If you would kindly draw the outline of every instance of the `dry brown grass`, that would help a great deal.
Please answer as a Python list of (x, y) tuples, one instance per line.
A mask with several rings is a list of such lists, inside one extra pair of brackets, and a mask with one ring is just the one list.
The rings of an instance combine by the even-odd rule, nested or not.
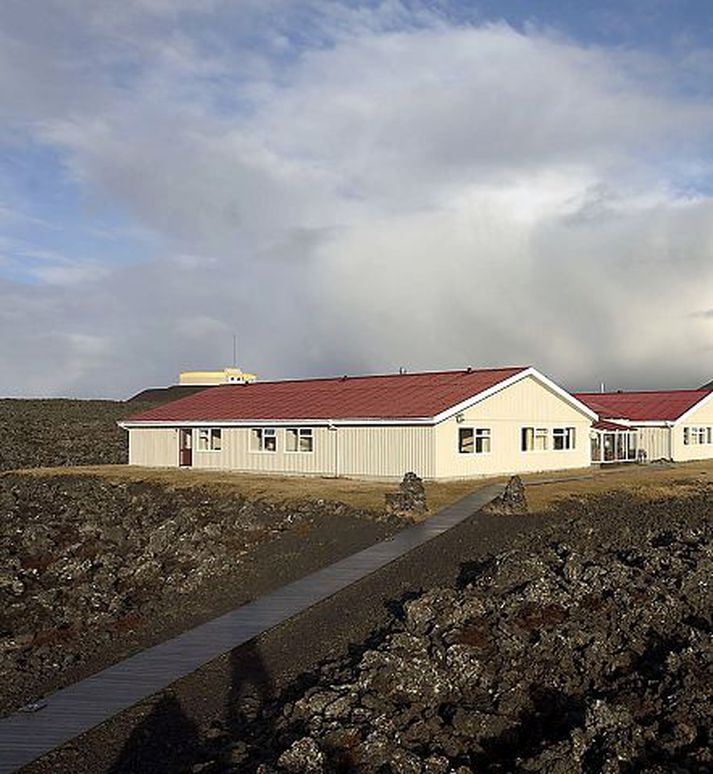
[[(392, 482), (298, 476), (264, 475), (226, 471), (188, 469), (154, 469), (116, 465), (25, 469), (0, 475), (21, 474), (31, 476), (100, 476), (110, 481), (158, 483), (171, 488), (187, 488), (196, 487), (235, 491), (249, 498), (263, 498), (278, 502), (321, 498), (343, 502), (355, 507), (376, 510), (383, 509), (385, 493), (396, 490), (397, 483)], [(713, 477), (713, 460), (662, 466), (624, 466), (616, 468), (574, 470), (522, 475), (531, 511), (543, 514), (567, 496), (594, 494), (615, 490), (628, 489), (640, 496), (657, 497), (683, 493), (686, 488)], [(435, 482), (426, 482), (427, 500), (432, 514), (487, 484), (506, 481), (507, 477)], [(547, 484), (548, 479), (561, 479)]]
[(530, 511), (545, 513), (555, 507), (558, 502), (570, 496), (583, 496), (601, 494), (612, 491), (629, 491), (639, 497), (655, 499), (683, 495), (705, 482), (713, 482), (713, 460), (664, 465), (631, 465), (592, 471), (590, 477), (574, 480), (536, 484), (530, 483), (526, 490)]

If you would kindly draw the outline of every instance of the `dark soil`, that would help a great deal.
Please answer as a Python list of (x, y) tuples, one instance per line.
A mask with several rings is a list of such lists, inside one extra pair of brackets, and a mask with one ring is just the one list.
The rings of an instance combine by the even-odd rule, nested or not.
[(188, 489), (169, 489), (157, 484), (116, 482), (92, 476), (40, 477), (8, 473), (0, 476), (0, 712), (6, 712), (49, 691), (68, 684), (126, 656), (239, 605), (390, 535), (401, 525), (399, 521), (325, 500), (274, 504), (265, 500), (248, 500), (236, 493)]
[(114, 401), (52, 399), (40, 400), (0, 399), (0, 470), (11, 470), (23, 468), (110, 464), (122, 464), (128, 461), (128, 434), (116, 425), (116, 421), (154, 406), (155, 402), (130, 404)]
[[(522, 536), (507, 551), (464, 564), (455, 586), (432, 588), (393, 605), (391, 620), (347, 656), (327, 662), (249, 714), (233, 709), (242, 722), (193, 730), (185, 755), (186, 771), (217, 772), (525, 772), (708, 772), (712, 770), (710, 703), (712, 680), (711, 603), (713, 486), (701, 485), (695, 492), (676, 498), (644, 501), (625, 493), (567, 501), (549, 527)], [(122, 764), (115, 771), (141, 771)], [(491, 515), (491, 520), (516, 517)]]

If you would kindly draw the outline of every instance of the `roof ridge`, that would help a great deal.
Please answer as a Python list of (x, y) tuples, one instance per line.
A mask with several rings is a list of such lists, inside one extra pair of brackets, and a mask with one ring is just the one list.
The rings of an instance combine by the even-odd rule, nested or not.
[[(227, 384), (209, 388), (130, 417), (125, 421), (143, 421), (173, 417), (179, 419), (257, 419), (380, 418), (433, 418), (449, 408), (488, 391), (501, 384), (511, 383), (535, 371), (530, 367), (502, 367), (494, 368), (366, 375), (351, 377), (328, 377), (256, 382), (252, 384)], [(281, 387), (274, 390), (266, 387)]]
[(571, 394), (575, 395), (600, 396), (611, 396), (633, 394), (644, 394), (685, 393), (689, 394), (696, 393), (708, 393), (713, 392), (713, 389), (675, 388), (677, 389), (643, 390), (626, 390), (601, 392), (597, 391), (590, 392), (586, 391), (578, 391)]
[(223, 387), (236, 387), (255, 386), (269, 384), (279, 384), (336, 381), (342, 381), (345, 377), (351, 381), (355, 380), (383, 378), (405, 376), (429, 376), (447, 374), (466, 374), (503, 371), (513, 371), (520, 372), (533, 367), (531, 366), (501, 366), (503, 367), (469, 368), (451, 369), (428, 371), (418, 371), (401, 373), (395, 372), (372, 374), (347, 374), (330, 376), (260, 380), (244, 384), (224, 384), (216, 386)]

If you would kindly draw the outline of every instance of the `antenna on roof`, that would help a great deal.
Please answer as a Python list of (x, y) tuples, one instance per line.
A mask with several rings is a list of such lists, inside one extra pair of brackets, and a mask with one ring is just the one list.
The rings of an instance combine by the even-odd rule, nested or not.
[(233, 367), (236, 368), (237, 366), (237, 336), (235, 333), (233, 336)]
[(600, 384), (600, 391), (601, 393), (605, 393), (606, 390), (604, 381), (603, 380)]

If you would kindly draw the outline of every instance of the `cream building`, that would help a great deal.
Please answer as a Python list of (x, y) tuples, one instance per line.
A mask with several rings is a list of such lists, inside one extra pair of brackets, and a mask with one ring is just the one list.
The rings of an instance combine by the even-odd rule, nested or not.
[(577, 393), (576, 397), (610, 423), (616, 423), (617, 427), (600, 431), (598, 449), (593, 449), (593, 461), (602, 462), (670, 460), (680, 462), (713, 458), (713, 392), (707, 389), (694, 390), (644, 391), (624, 391), (604, 393)]
[(120, 423), (129, 433), (130, 464), (157, 467), (194, 467), (266, 473), (392, 479), (412, 470), (425, 479), (447, 479), (589, 467), (592, 429), (598, 413), (533, 368), (505, 368), (248, 383), (215, 387), (143, 413)]

